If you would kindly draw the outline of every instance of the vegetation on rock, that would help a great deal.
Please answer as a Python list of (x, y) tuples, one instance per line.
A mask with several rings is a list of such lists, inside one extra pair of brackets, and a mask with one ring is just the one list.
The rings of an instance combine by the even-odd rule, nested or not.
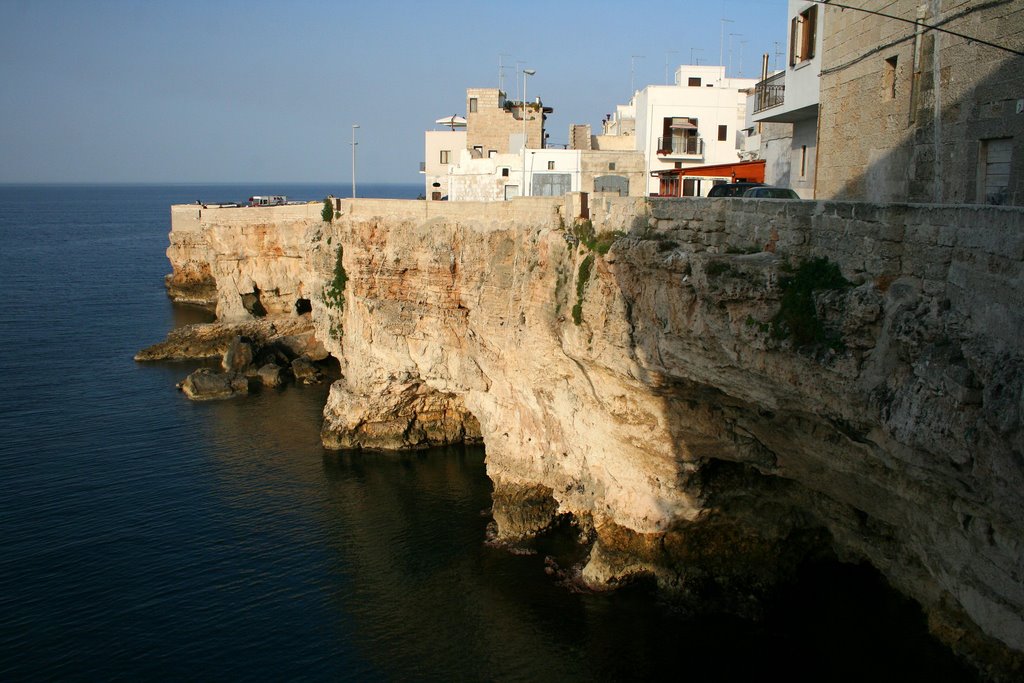
[(322, 220), (328, 223), (333, 222), (334, 216), (334, 210), (330, 198), (324, 198), (324, 205), (322, 211)]
[(343, 248), (340, 244), (337, 250), (336, 262), (334, 270), (334, 276), (329, 286), (324, 293), (324, 299), (328, 306), (340, 308), (344, 307), (344, 292), (347, 281), (347, 275), (343, 265)]
[(837, 265), (826, 258), (819, 258), (803, 262), (793, 271), (791, 276), (780, 278), (780, 286), (783, 292), (779, 310), (772, 320), (772, 335), (778, 339), (791, 338), (798, 347), (825, 345), (837, 350), (842, 349), (842, 343), (837, 334), (828, 332), (818, 316), (814, 298), (815, 291), (844, 289), (853, 286), (842, 275)]
[(585, 288), (590, 278), (594, 261), (594, 255), (590, 254), (580, 263), (576, 285), (577, 299), (576, 303), (572, 309), (572, 314), (573, 320), (576, 325), (580, 325), (582, 321), (582, 307)]

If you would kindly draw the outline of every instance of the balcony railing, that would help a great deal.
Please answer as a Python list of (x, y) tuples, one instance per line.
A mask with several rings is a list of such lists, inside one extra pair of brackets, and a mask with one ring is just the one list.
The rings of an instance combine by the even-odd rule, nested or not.
[(757, 83), (755, 87), (755, 103), (754, 114), (759, 113), (767, 109), (784, 104), (785, 86), (785, 72), (783, 71)]
[(704, 142), (702, 138), (697, 136), (688, 136), (684, 137), (660, 137), (658, 140), (658, 147), (657, 154), (661, 156), (680, 156), (703, 157), (704, 151)]
[(421, 161), (420, 163), (419, 161), (419, 172), (421, 173), (425, 173), (426, 169), (426, 163), (425, 161)]

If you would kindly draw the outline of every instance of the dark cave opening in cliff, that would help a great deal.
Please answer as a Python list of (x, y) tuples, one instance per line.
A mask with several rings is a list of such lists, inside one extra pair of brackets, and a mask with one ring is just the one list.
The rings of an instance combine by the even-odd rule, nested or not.
[(306, 298), (298, 298), (295, 303), (295, 308), (296, 314), (301, 315), (308, 313), (312, 311), (311, 301)]

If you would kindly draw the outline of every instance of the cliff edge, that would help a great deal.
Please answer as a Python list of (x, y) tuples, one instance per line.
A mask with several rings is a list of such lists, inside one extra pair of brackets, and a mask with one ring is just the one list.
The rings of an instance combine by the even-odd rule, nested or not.
[(483, 439), (499, 538), (514, 542), (569, 515), (593, 542), (582, 578), (593, 587), (608, 587), (637, 575), (653, 576), (665, 589), (733, 612), (757, 614), (758, 599), (806, 558), (821, 555), (872, 563), (898, 589), (922, 603), (933, 631), (992, 677), (1019, 675), (1024, 642), (1024, 457), (1024, 359), (1020, 342), (1024, 335), (1024, 213), (1021, 209), (756, 200), (655, 200), (593, 196), (587, 220), (576, 195), (488, 204), (345, 200), (334, 223), (320, 222), (321, 205), (172, 211), (172, 294), (215, 305), (221, 322), (309, 313), (320, 341), (342, 366), (324, 412), (323, 437), (328, 448), (407, 448)]

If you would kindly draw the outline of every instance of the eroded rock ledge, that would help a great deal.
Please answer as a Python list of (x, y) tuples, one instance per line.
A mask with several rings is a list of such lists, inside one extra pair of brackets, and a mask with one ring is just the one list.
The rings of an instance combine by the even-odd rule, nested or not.
[[(247, 320), (253, 296), (274, 316), (307, 300), (318, 339), (341, 364), (343, 380), (333, 385), (325, 411), (324, 440), (329, 447), (406, 448), (484, 438), (498, 538), (518, 541), (569, 515), (594, 539), (582, 576), (594, 586), (609, 586), (643, 573), (681, 595), (718, 596), (721, 608), (756, 614), (758, 596), (788, 575), (801, 559), (820, 553), (875, 565), (896, 588), (922, 603), (933, 631), (992, 678), (1018, 676), (1024, 644), (1024, 484), (1023, 313), (1024, 211), (981, 207), (879, 206), (855, 203), (591, 198), (591, 223), (579, 223), (575, 201), (528, 198), (493, 205), (345, 200), (333, 225), (319, 222), (320, 205), (269, 210), (225, 209), (188, 219), (173, 242), (195, 273), (211, 272), (221, 320)], [(793, 295), (804, 266), (819, 259), (837, 265), (846, 285), (811, 282), (804, 298)], [(606, 254), (593, 233), (622, 232)]]

